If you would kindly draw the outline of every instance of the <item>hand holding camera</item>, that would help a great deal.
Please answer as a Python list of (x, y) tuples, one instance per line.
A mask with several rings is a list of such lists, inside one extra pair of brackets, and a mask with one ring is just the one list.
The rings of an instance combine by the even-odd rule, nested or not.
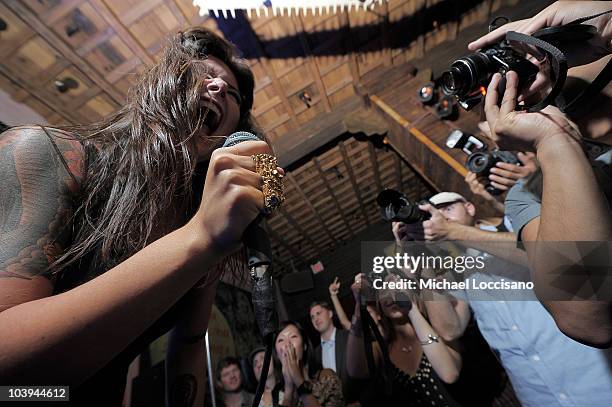
[(501, 78), (501, 74), (495, 74), (490, 82), (485, 102), (485, 112), (491, 131), (491, 138), (501, 147), (517, 151), (532, 151), (537, 150), (539, 144), (549, 138), (554, 138), (558, 136), (566, 136), (579, 141), (581, 136), (576, 125), (572, 122), (557, 107), (549, 106), (539, 112), (531, 113), (514, 111), (517, 103), (518, 87), (518, 78), (516, 73), (511, 71), (507, 73), (506, 87), (501, 106), (498, 106), (498, 96), (497, 87)]
[[(558, 35), (553, 29), (568, 25), (578, 19), (612, 10), (612, 1), (558, 1), (543, 10), (534, 17), (505, 24), (469, 44), (468, 48), (472, 51), (487, 47), (498, 42), (503, 39), (508, 31), (513, 31), (530, 35), (542, 29), (552, 28), (549, 35)], [(570, 32), (561, 37), (556, 41), (566, 56), (570, 67), (585, 64), (596, 60), (612, 51), (609, 46), (610, 39), (612, 32), (611, 14), (605, 14), (588, 21), (589, 25), (595, 26), (595, 31), (591, 38), (584, 41), (576, 41), (577, 37), (576, 32), (571, 36), (570, 41), (564, 41), (564, 36), (570, 36)]]

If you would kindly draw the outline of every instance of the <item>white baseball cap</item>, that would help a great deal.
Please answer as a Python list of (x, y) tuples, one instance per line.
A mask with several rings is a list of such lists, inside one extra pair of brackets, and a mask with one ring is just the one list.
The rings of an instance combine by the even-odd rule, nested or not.
[(441, 205), (450, 204), (460, 201), (463, 202), (467, 202), (467, 200), (461, 195), (457, 193), (453, 192), (442, 192), (435, 195), (428, 200), (436, 207)]

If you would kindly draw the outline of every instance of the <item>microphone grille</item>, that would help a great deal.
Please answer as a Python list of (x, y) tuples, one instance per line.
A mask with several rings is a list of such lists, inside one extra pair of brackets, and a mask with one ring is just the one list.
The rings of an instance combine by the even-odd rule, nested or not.
[(257, 136), (249, 132), (244, 131), (240, 131), (232, 134), (224, 141), (223, 147), (230, 147), (242, 142), (247, 141), (256, 141), (261, 140)]

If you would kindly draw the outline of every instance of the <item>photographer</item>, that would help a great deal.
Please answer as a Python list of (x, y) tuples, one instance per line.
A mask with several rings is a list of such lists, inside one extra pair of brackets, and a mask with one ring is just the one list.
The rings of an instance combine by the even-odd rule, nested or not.
[[(509, 71), (501, 107), (497, 107), (498, 93), (496, 88), (501, 75), (494, 75), (485, 102), (485, 110), (494, 139), (500, 144), (520, 145), (536, 151), (541, 171), (541, 195), (527, 192), (522, 183), (514, 187), (506, 200), (507, 212), (522, 242), (575, 241), (609, 241), (612, 237), (612, 218), (609, 205), (610, 191), (605, 194), (600, 185), (604, 188), (609, 187), (612, 179), (609, 154), (604, 154), (591, 164), (583, 149), (582, 137), (576, 125), (557, 109), (551, 106), (538, 113), (519, 113), (514, 110), (517, 102), (517, 74)], [(554, 301), (555, 296), (550, 294), (553, 282), (560, 277), (558, 255), (549, 252), (536, 254), (535, 244), (525, 244), (530, 261), (536, 292), (543, 303), (551, 313), (560, 329), (569, 336), (581, 342), (598, 347), (608, 347), (612, 345), (612, 309), (609, 301)], [(590, 275), (589, 267), (584, 265), (581, 258), (570, 258), (563, 256), (563, 264), (567, 264), (566, 270), (572, 269), (572, 276), (580, 269), (585, 277)]]
[[(556, 327), (555, 322), (533, 295), (533, 300), (504, 300), (500, 293), (492, 293), (499, 301), (486, 301), (470, 298), (474, 293), (466, 291), (465, 295), (473, 312), (479, 328), (491, 348), (497, 353), (511, 380), (515, 391), (523, 406), (562, 406), (569, 402), (573, 405), (606, 406), (612, 397), (612, 374), (609, 369), (609, 363), (612, 358), (611, 353), (581, 345), (563, 335)], [(499, 239), (513, 242), (517, 238), (511, 233), (497, 233), (491, 230), (479, 230), (475, 225), (475, 207), (458, 194), (443, 192), (429, 199), (432, 205), (423, 206), (433, 215), (429, 221), (424, 222), (426, 240), (444, 240), (458, 237), (464, 240), (476, 239), (482, 241), (488, 238), (492, 241)], [(456, 306), (451, 309), (428, 309), (431, 321), (442, 320), (433, 326), (454, 327), (454, 332), (463, 328), (459, 323), (469, 318), (465, 309)], [(500, 278), (487, 272), (477, 272), (471, 278), (486, 280), (494, 280)], [(451, 232), (458, 226), (461, 233)]]

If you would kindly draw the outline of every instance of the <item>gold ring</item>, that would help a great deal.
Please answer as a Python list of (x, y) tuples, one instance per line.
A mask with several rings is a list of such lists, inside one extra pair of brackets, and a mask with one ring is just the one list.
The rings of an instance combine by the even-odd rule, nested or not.
[(264, 198), (264, 211), (268, 214), (272, 212), (279, 207), (285, 199), (284, 192), (284, 188), (282, 180), (282, 176), (277, 169), (277, 159), (275, 156), (268, 154), (256, 154), (251, 156), (255, 164), (255, 169), (257, 173), (261, 175), (263, 182), (262, 190)]

